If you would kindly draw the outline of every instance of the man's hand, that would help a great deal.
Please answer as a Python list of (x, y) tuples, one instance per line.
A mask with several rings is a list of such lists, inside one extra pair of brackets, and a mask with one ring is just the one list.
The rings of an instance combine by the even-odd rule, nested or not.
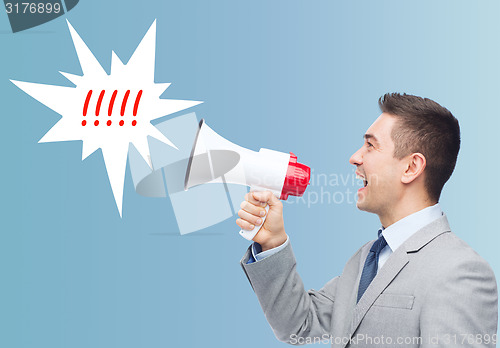
[(241, 208), (238, 212), (239, 219), (236, 220), (237, 225), (246, 230), (251, 230), (262, 223), (262, 219), (266, 214), (265, 206), (269, 204), (269, 210), (268, 215), (263, 225), (253, 239), (253, 240), (261, 245), (263, 251), (276, 247), (284, 243), (287, 238), (284, 227), (283, 214), (283, 206), (280, 200), (273, 195), (269, 190), (264, 192), (250, 192), (245, 195), (245, 201), (242, 201)]

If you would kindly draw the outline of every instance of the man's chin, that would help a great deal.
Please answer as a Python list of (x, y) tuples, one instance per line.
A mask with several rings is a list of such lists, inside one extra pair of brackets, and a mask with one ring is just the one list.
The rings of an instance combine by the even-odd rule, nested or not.
[(357, 208), (362, 211), (371, 212), (373, 212), (369, 205), (364, 199), (358, 199), (358, 201), (356, 203)]
[(365, 211), (365, 208), (363, 204), (358, 201), (356, 204), (357, 208), (362, 211)]
[(356, 205), (359, 210), (364, 211), (371, 212), (369, 201), (366, 199), (367, 197), (365, 190), (366, 192), (366, 187), (359, 190), (358, 189), (357, 200)]

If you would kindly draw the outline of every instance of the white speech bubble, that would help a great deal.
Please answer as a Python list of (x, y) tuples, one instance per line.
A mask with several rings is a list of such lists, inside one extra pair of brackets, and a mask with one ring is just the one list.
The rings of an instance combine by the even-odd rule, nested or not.
[(203, 103), (198, 101), (160, 99), (161, 94), (169, 87), (170, 83), (154, 83), (156, 32), (156, 19), (126, 65), (112, 52), (111, 74), (107, 74), (88, 47), (68, 21), (67, 22), (84, 76), (76, 75), (60, 72), (77, 87), (58, 86), (10, 80), (18, 87), (38, 101), (60, 114), (62, 118), (45, 134), (39, 142), (82, 141), (82, 161), (101, 147), (108, 176), (119, 213), (122, 217), (123, 191), (127, 157), (130, 142), (151, 168), (150, 152), (147, 137), (151, 136), (175, 148), (175, 145), (150, 123), (153, 120)]

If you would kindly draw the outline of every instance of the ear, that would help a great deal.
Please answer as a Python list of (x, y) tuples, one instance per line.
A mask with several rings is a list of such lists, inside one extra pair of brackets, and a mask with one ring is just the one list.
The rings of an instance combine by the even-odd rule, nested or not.
[(424, 155), (420, 153), (413, 153), (407, 157), (406, 168), (401, 178), (401, 182), (405, 184), (409, 184), (420, 176), (421, 176), (426, 166), (426, 160)]

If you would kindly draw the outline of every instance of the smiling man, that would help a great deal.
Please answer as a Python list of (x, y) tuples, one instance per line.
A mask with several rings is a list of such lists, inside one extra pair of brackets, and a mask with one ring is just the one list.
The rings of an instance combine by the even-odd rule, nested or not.
[(242, 229), (250, 229), (261, 224), (267, 203), (270, 207), (265, 222), (241, 261), (242, 266), (258, 298), (266, 317), (278, 339), (291, 344), (326, 343), (336, 347), (496, 347), (497, 317), (497, 288), (494, 275), (488, 263), (452, 232), (447, 219), (438, 202), (443, 187), (453, 172), (460, 147), (460, 131), (458, 122), (451, 112), (430, 99), (404, 94), (393, 93), (385, 95), (378, 100), (382, 113), (366, 132), (363, 146), (351, 156), (350, 163), (356, 166), (356, 173), (365, 184), (358, 192), (357, 207), (361, 210), (377, 214), (382, 225), (375, 240), (364, 244), (347, 263), (341, 275), (333, 278), (322, 289), (305, 291), (302, 281), (296, 270), (296, 263), (291, 244), (284, 227), (282, 203), (269, 192), (249, 193), (242, 204), (237, 223)]

